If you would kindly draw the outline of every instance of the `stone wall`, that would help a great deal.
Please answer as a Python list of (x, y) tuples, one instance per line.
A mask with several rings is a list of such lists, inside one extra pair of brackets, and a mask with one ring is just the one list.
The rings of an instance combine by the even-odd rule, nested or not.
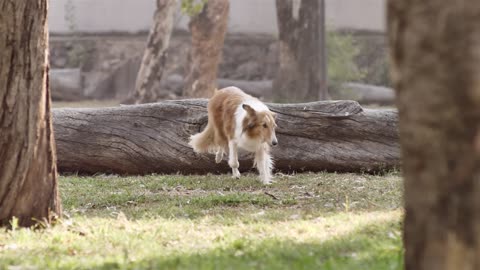
[[(103, 99), (107, 98), (124, 99), (133, 88), (143, 53), (147, 35), (95, 35), (73, 36), (54, 36), (50, 37), (51, 65), (53, 69), (76, 68), (80, 69), (81, 78), (79, 88), (90, 98)], [(276, 40), (273, 36), (257, 34), (228, 34), (226, 40), (223, 52), (223, 59), (219, 68), (219, 78), (254, 81), (274, 79), (278, 66), (278, 52)], [(357, 60), (359, 65), (368, 73), (363, 82), (380, 85), (388, 84), (388, 79), (384, 77), (386, 73), (385, 40), (384, 35), (371, 33), (356, 33), (356, 39), (361, 52)], [(187, 71), (190, 37), (188, 33), (183, 31), (176, 31), (172, 37), (168, 53), (166, 76), (174, 75), (180, 78), (185, 76)]]

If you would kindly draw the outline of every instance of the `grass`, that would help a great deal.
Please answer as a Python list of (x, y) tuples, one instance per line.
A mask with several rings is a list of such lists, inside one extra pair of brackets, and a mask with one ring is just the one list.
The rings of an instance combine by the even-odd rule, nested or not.
[(402, 181), (395, 173), (378, 176), (359, 174), (343, 174), (319, 173), (315, 174), (277, 175), (275, 184), (265, 187), (258, 182), (255, 175), (245, 175), (238, 181), (224, 175), (190, 176), (172, 175), (155, 175), (140, 177), (124, 177), (101, 175), (93, 177), (63, 176), (59, 179), (65, 216), (56, 226), (39, 231), (18, 228), (0, 233), (0, 269), (365, 269), (402, 269), (403, 252), (400, 233), (402, 213)]

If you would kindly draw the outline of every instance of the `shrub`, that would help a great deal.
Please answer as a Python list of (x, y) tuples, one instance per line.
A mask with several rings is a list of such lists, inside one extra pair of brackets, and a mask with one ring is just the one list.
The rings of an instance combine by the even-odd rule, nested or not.
[(327, 53), (327, 69), (329, 85), (331, 87), (336, 87), (345, 82), (362, 80), (365, 76), (366, 72), (358, 66), (355, 60), (360, 52), (360, 48), (356, 45), (353, 37), (349, 34), (341, 33), (334, 31), (327, 31), (326, 39)]

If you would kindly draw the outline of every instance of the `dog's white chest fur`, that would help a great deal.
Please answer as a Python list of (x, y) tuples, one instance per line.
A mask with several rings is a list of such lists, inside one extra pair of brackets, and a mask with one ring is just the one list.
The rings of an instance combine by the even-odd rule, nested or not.
[(244, 135), (243, 135), (236, 141), (238, 142), (238, 146), (243, 149), (250, 152), (254, 152), (260, 147), (261, 143), (259, 140), (257, 140), (251, 139)]
[[(261, 147), (262, 143), (260, 139), (254, 139), (250, 138), (243, 133), (243, 121), (247, 114), (247, 112), (242, 108), (242, 104), (240, 104), (235, 113), (235, 139), (239, 147), (245, 150), (250, 152), (254, 152)], [(267, 106), (261, 102), (255, 99), (244, 100), (243, 104), (248, 105), (258, 112), (267, 111), (269, 110)]]

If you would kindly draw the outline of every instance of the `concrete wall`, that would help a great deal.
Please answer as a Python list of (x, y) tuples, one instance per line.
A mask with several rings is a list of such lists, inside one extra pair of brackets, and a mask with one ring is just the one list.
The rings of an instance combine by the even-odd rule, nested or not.
[[(152, 21), (153, 13), (155, 9), (155, 0), (50, 0), (49, 25), (51, 33), (67, 33), (71, 30), (65, 18), (65, 4), (69, 1), (73, 1), (73, 15), (74, 26), (77, 31), (94, 33), (109, 32), (133, 32), (148, 31)], [(385, 0), (326, 0), (327, 16), (328, 25), (333, 28), (340, 29), (350, 29), (376, 31), (384, 32), (385, 28)], [(231, 10), (228, 28), (229, 33), (256, 33), (276, 35), (277, 31), (275, 0), (231, 0)], [(188, 17), (177, 11), (177, 29), (187, 29)]]

